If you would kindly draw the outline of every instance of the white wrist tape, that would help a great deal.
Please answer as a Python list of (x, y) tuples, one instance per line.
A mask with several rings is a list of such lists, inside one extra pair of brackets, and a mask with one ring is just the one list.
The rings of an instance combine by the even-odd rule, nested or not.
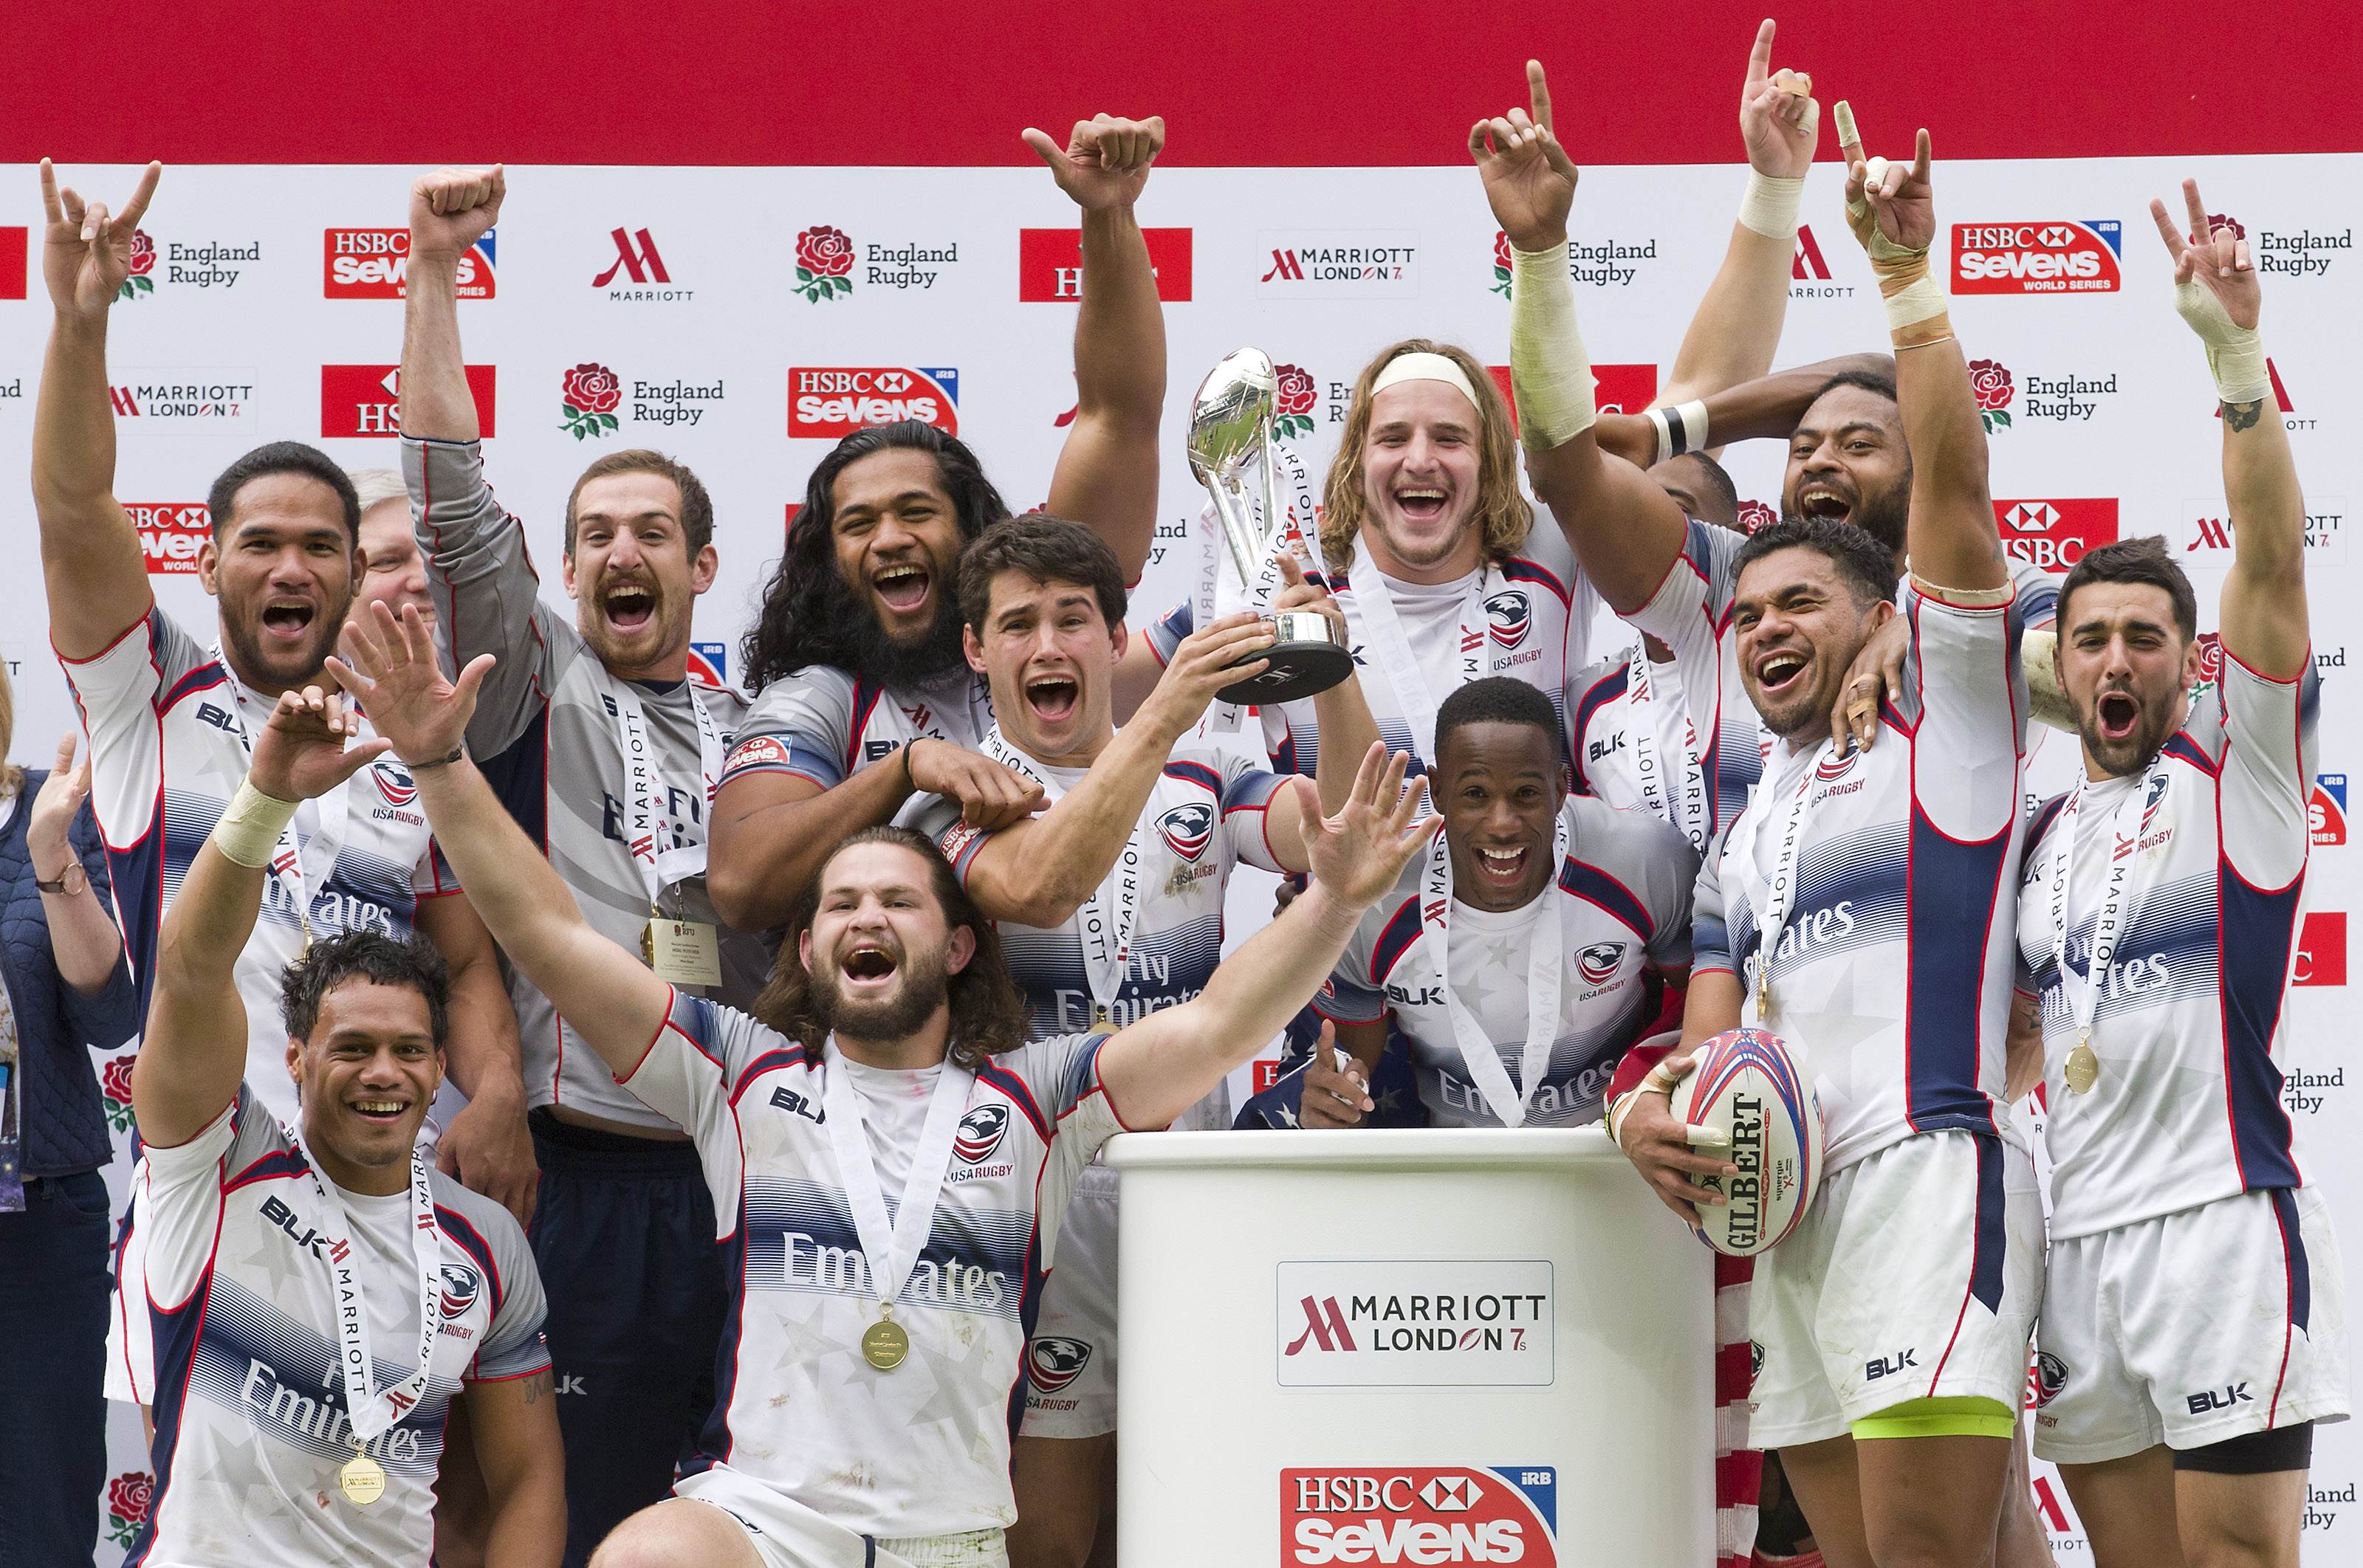
[(1742, 226), (1769, 237), (1781, 239), (1792, 238), (1797, 230), (1805, 181), (1803, 177), (1769, 177), (1751, 168), (1737, 220)]
[(2271, 376), (2258, 329), (2241, 327), (2232, 320), (2219, 298), (2194, 280), (2176, 286), (2175, 307), (2204, 344), (2211, 370), (2224, 403), (2238, 403), (2273, 398)]
[(1704, 450), (1707, 446), (1708, 414), (1703, 400), (1694, 400), (1677, 405), (1646, 410), (1659, 440), (1654, 463), (1662, 463), (1679, 456)]
[(1548, 450), (1572, 438), (1596, 422), (1592, 374), (1576, 321), (1568, 249), (1564, 242), (1546, 251), (1530, 253), (1514, 248), (1510, 326), (1512, 377), (1523, 446), (1531, 450)]
[(1948, 309), (1944, 291), (1933, 272), (1924, 274), (1882, 301), (1892, 335), (1924, 322), (1947, 315)]
[(213, 830), (209, 839), (224, 856), (248, 868), (266, 868), (274, 857), (282, 834), (298, 809), (298, 803), (282, 801), (261, 792), (249, 781), (241, 781), (239, 790)]

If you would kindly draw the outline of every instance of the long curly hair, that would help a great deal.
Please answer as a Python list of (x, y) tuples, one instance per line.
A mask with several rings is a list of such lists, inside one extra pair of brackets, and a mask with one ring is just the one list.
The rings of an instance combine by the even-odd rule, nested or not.
[(1344, 569), (1351, 561), (1354, 541), (1367, 516), (1363, 450), (1371, 425), (1372, 383), (1388, 362), (1406, 353), (1441, 354), (1460, 368), (1476, 395), (1479, 418), (1479, 495), (1473, 520), (1481, 530), (1486, 559), (1504, 558), (1524, 544), (1533, 526), (1533, 511), (1519, 487), (1520, 461), (1508, 406), (1487, 368), (1459, 347), (1423, 338), (1410, 338), (1387, 347), (1368, 364), (1355, 383), (1339, 447), (1327, 475), (1319, 535), (1324, 558), (1333, 569)]
[(771, 977), (750, 1010), (760, 1021), (816, 1053), (829, 1033), (814, 1006), (812, 978), (801, 956), (801, 941), (814, 922), (830, 862), (849, 849), (880, 842), (905, 848), (926, 862), (930, 887), (950, 931), (965, 926), (972, 933), (976, 949), (968, 966), (947, 980), (950, 1024), (948, 1055), (954, 1065), (972, 1071), (990, 1058), (1016, 1049), (1026, 1042), (1030, 1005), (1010, 975), (996, 927), (977, 910), (936, 845), (915, 831), (889, 824), (861, 829), (844, 839), (816, 871), (793, 906)]
[(970, 447), (930, 424), (907, 420), (857, 430), (842, 439), (812, 470), (801, 507), (787, 531), (784, 554), (765, 591), (758, 620), (742, 639), (741, 657), (746, 690), (757, 692), (772, 680), (811, 664), (854, 668), (863, 645), (850, 616), (869, 613), (852, 601), (834, 551), (835, 482), (846, 468), (862, 458), (891, 449), (918, 450), (934, 456), (965, 540), (971, 540), (1010, 513)]

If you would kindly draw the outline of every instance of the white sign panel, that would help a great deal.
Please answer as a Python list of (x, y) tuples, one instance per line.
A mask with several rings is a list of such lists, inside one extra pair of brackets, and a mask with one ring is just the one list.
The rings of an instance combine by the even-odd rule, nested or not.
[(1281, 1386), (1548, 1386), (1554, 1381), (1552, 1264), (1542, 1259), (1282, 1260), (1276, 1267), (1274, 1356), (1277, 1378)]

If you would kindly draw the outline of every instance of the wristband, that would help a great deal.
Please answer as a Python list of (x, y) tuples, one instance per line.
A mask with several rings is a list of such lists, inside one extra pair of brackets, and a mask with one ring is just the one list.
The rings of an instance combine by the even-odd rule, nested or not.
[(1740, 225), (1769, 238), (1789, 239), (1797, 232), (1805, 178), (1766, 176), (1752, 168), (1736, 221)]
[(284, 801), (262, 793), (249, 780), (244, 780), (210, 835), (210, 841), (225, 857), (248, 868), (266, 869), (275, 856), (281, 836), (299, 807), (297, 802)]
[(1530, 451), (1554, 448), (1592, 426), (1596, 421), (1592, 374), (1575, 319), (1568, 247), (1565, 242), (1542, 252), (1528, 252), (1514, 248), (1510, 330), (1513, 388), (1523, 445)]
[(1662, 463), (1673, 458), (1705, 449), (1707, 446), (1708, 414), (1703, 400), (1694, 400), (1670, 407), (1655, 407), (1644, 412), (1657, 434), (1658, 443), (1654, 463)]
[(404, 761), (404, 767), (412, 773), (446, 767), (460, 760), (466, 755), (464, 745), (454, 748), (443, 756), (417, 762)]
[(2001, 587), (1988, 590), (1973, 590), (1947, 587), (1933, 583), (1914, 570), (1907, 557), (1905, 570), (1912, 587), (1922, 595), (1951, 606), (1966, 608), (1991, 608), (2007, 604), (2013, 601), (2016, 591), (2014, 581), (2006, 580)]

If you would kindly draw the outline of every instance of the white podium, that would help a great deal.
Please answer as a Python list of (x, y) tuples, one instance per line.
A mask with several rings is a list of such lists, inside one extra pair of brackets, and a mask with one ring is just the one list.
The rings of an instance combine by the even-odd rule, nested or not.
[(1104, 1156), (1123, 1175), (1120, 1252), (1119, 1555), (1123, 1568), (1295, 1568), (1346, 1563), (1704, 1568), (1714, 1561), (1712, 1255), (1672, 1220), (1601, 1131), (1590, 1129), (1203, 1132), (1119, 1135)]

